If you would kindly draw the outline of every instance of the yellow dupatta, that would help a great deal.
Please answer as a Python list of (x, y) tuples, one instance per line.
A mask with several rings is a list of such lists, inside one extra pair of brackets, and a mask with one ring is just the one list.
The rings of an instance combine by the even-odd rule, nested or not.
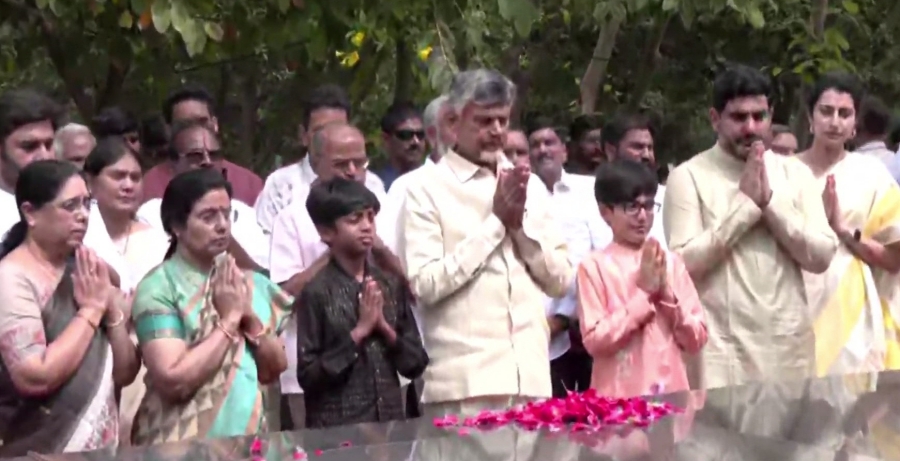
[[(815, 321), (817, 376), (839, 373), (872, 372), (894, 367), (900, 368), (900, 302), (897, 279), (879, 269), (872, 269), (842, 245), (829, 270), (840, 270), (836, 283)], [(865, 202), (848, 200), (838, 190), (841, 207), (869, 208), (862, 218), (861, 236), (885, 245), (900, 242), (900, 189), (881, 164), (875, 159), (850, 154), (835, 171), (838, 176), (843, 169), (846, 174), (837, 179), (839, 188), (842, 183), (859, 196), (859, 188), (874, 188)], [(854, 210), (842, 209), (845, 214), (852, 214)], [(864, 183), (858, 182), (867, 176)]]

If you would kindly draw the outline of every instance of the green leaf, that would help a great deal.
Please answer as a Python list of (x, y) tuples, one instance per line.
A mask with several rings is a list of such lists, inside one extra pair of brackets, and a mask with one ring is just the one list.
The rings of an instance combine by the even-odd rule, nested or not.
[(291, 0), (277, 0), (278, 7), (281, 12), (285, 13), (290, 9), (291, 5)]
[(824, 40), (829, 46), (838, 48), (843, 51), (849, 50), (850, 45), (848, 41), (838, 29), (834, 28), (827, 28), (824, 33)]
[[(648, 4), (650, 0), (628, 0), (627, 6), (629, 11), (633, 13), (639, 12), (645, 8)], [(665, 1), (662, 7), (665, 8)]]
[(498, 7), (500, 16), (505, 20), (509, 20), (512, 19), (514, 13), (515, 5), (519, 0), (498, 0)]
[(218, 23), (210, 22), (206, 22), (203, 27), (206, 35), (211, 39), (217, 42), (221, 41), (224, 36), (224, 31), (222, 27)]
[(120, 16), (118, 21), (118, 25), (122, 28), (128, 29), (132, 28), (134, 23), (134, 19), (129, 10), (124, 10)]
[(678, 8), (680, 1), (678, 0), (663, 0), (662, 5), (663, 12), (664, 11), (672, 11)]
[(40, 9), (45, 9), (47, 8), (49, 4), (49, 0), (36, 0), (36, 6)]
[(610, 10), (609, 3), (605, 1), (601, 1), (596, 3), (592, 15), (594, 20), (602, 23), (605, 22), (610, 14)]
[(194, 22), (189, 13), (181, 2), (176, 2), (171, 4), (170, 10), (172, 27), (178, 32), (183, 35), (192, 27)]
[(783, 71), (784, 70), (780, 67), (775, 66), (771, 71), (772, 76), (775, 77), (779, 76)]
[(747, 11), (747, 19), (750, 25), (756, 29), (760, 29), (765, 26), (766, 21), (760, 9), (754, 5), (749, 7)]
[(852, 0), (845, 0), (841, 3), (844, 9), (847, 13), (855, 15), (859, 13), (859, 5)]
[(171, 25), (171, 8), (168, 1), (160, 0), (155, 0), (151, 6), (151, 11), (152, 21), (155, 28), (159, 33), (165, 33)]
[(194, 57), (203, 52), (207, 42), (207, 35), (201, 25), (200, 27), (196, 21), (189, 20), (184, 26), (184, 31), (181, 35), (186, 47), (186, 51), (190, 57)]

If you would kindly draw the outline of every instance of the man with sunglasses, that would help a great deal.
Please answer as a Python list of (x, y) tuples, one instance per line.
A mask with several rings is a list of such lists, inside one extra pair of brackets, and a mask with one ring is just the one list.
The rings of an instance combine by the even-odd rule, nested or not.
[[(616, 158), (630, 158), (646, 164), (654, 171), (658, 171), (654, 150), (654, 127), (650, 119), (643, 115), (623, 112), (614, 115), (603, 127), (601, 135), (601, 143), (606, 160), (612, 160)], [(666, 242), (663, 230), (662, 219), (655, 219), (649, 234), (660, 243), (666, 250)], [(664, 201), (666, 189), (664, 185), (659, 184), (655, 199), (657, 211), (657, 216), (661, 216), (661, 208)]]
[(23, 89), (7, 91), (0, 96), (0, 238), (20, 219), (15, 197), (15, 187), (20, 171), (31, 162), (38, 160), (52, 159), (54, 155), (53, 146), (55, 130), (60, 126), (63, 113), (62, 107), (44, 94), (32, 90)]
[[(217, 135), (206, 123), (194, 121), (176, 124), (173, 128), (169, 155), (175, 175), (200, 168), (210, 168), (220, 171), (221, 145)], [(267, 240), (256, 222), (254, 209), (232, 196), (231, 204), (232, 208), (231, 215), (232, 224), (231, 233), (233, 240), (229, 250), (241, 267), (259, 269), (267, 267), (269, 258)], [(153, 198), (144, 203), (137, 211), (137, 218), (162, 230), (160, 210), (162, 198)]]
[(423, 164), (426, 147), (426, 135), (421, 113), (413, 104), (405, 103), (396, 103), (389, 107), (381, 121), (382, 139), (388, 163), (375, 173), (382, 179), (386, 190), (390, 189), (391, 184), (400, 176), (419, 167)]

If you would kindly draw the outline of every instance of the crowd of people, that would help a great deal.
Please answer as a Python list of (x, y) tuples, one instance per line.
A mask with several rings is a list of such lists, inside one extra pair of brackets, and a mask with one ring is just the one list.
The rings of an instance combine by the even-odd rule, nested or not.
[(299, 132), (306, 156), (261, 178), (224, 158), (213, 99), (202, 87), (186, 87), (173, 93), (162, 106), (163, 124), (143, 126), (121, 108), (106, 109), (88, 126), (64, 123), (61, 106), (39, 92), (21, 89), (0, 94), (0, 351), (0, 456), (84, 451), (138, 445), (454, 414), (468, 415), (592, 388), (606, 395), (624, 397), (900, 368), (900, 190), (893, 174), (900, 160), (889, 148), (891, 113), (850, 74), (827, 73), (814, 84), (807, 103), (811, 143), (800, 153), (793, 133), (771, 123), (770, 82), (760, 70), (736, 64), (715, 78), (709, 113), (717, 143), (669, 171), (655, 163), (655, 126), (641, 113), (578, 116), (565, 131), (553, 116), (530, 116), (522, 128), (509, 126), (517, 87), (501, 73), (483, 69), (459, 72), (448, 90), (420, 112), (414, 104), (393, 104), (380, 122), (387, 165), (369, 172), (370, 157), (344, 90), (332, 85), (317, 87), (304, 102)]

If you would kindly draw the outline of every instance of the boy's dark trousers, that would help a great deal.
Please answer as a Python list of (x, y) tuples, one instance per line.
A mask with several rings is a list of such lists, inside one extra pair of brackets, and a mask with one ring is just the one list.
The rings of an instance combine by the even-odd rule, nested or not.
[(587, 390), (590, 386), (592, 366), (592, 358), (585, 350), (577, 323), (573, 322), (569, 330), (571, 345), (570, 349), (561, 356), (551, 361), (551, 369), (552, 391), (554, 397), (565, 397), (568, 391), (576, 391), (581, 392)]

